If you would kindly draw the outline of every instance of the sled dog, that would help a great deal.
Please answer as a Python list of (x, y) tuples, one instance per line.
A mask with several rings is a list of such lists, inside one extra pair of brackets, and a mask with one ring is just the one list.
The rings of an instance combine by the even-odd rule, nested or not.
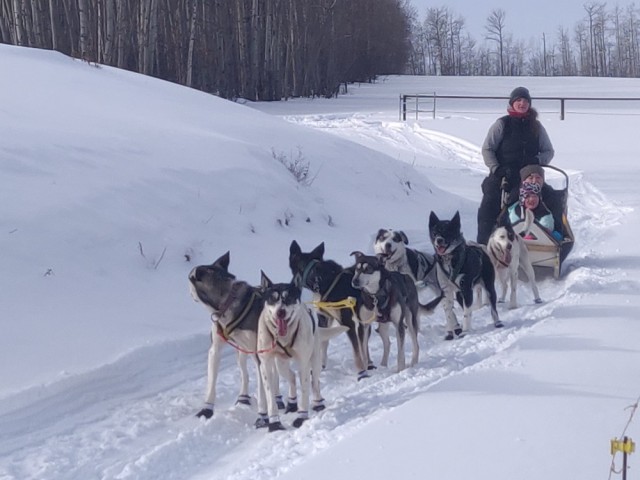
[(520, 236), (516, 234), (508, 221), (504, 221), (495, 228), (490, 237), (487, 244), (487, 252), (494, 266), (497, 279), (501, 287), (501, 294), (498, 301), (505, 302), (508, 287), (510, 287), (510, 294), (509, 309), (517, 308), (517, 297), (516, 293), (519, 267), (523, 271), (532, 289), (535, 303), (542, 303), (536, 283), (534, 270), (530, 260), (526, 244)]
[(442, 291), (438, 283), (435, 257), (431, 254), (407, 247), (409, 242), (407, 236), (403, 231), (388, 229), (380, 229), (377, 234), (374, 243), (374, 252), (382, 261), (385, 268), (389, 271), (396, 271), (405, 274), (410, 275), (418, 287), (423, 286), (427, 287), (434, 292), (436, 296), (440, 296)]
[(292, 283), (274, 283), (262, 272), (261, 285), (264, 289), (265, 303), (259, 318), (257, 346), (260, 359), (260, 372), (266, 393), (268, 412), (268, 427), (270, 432), (284, 429), (280, 419), (274, 394), (277, 390), (278, 372), (291, 372), (289, 365), (291, 359), (297, 361), (301, 393), (300, 408), (298, 410), (295, 383), (295, 378), (291, 378), (288, 404), (297, 406), (294, 411), (299, 413), (292, 425), (298, 429), (309, 417), (310, 389), (313, 395), (313, 411), (322, 411), (325, 407), (321, 393), (319, 377), (322, 369), (322, 359), (321, 342), (345, 331), (347, 327), (319, 328), (313, 316), (306, 306), (301, 303), (301, 290)]
[[(324, 260), (324, 241), (310, 252), (302, 252), (301, 247), (294, 239), (290, 245), (289, 264), (296, 284), (301, 288), (308, 288), (313, 294), (314, 302), (339, 302), (351, 298), (360, 303), (360, 291), (352, 287), (353, 270), (344, 268), (333, 260)], [(358, 380), (369, 376), (368, 369), (375, 368), (369, 361), (368, 345), (366, 341), (370, 325), (361, 324), (354, 316), (354, 309), (348, 308), (325, 308), (319, 308), (318, 317), (321, 325), (328, 325), (332, 319), (347, 328), (347, 334), (352, 346), (355, 364), (358, 372)], [(323, 365), (326, 365), (327, 355), (327, 342), (323, 346)]]
[[(443, 305), (447, 319), (447, 330), (445, 339), (450, 340), (457, 336), (462, 336), (471, 329), (471, 321), (474, 304), (474, 292), (479, 304), (481, 300), (483, 290), (487, 292), (493, 321), (496, 328), (502, 327), (496, 308), (497, 295), (495, 289), (495, 271), (490, 259), (482, 246), (473, 242), (467, 243), (462, 233), (459, 211), (449, 220), (440, 220), (432, 210), (429, 220), (429, 232), (436, 256), (438, 281), (444, 293)], [(463, 326), (460, 328), (453, 310), (455, 298), (463, 308)]]
[[(211, 338), (212, 342), (208, 352), (206, 397), (204, 407), (197, 413), (198, 417), (212, 418), (214, 411), (214, 406), (216, 395), (216, 385), (222, 349), (227, 342), (231, 344), (238, 350), (238, 361), (241, 373), (241, 387), (237, 403), (250, 404), (248, 391), (249, 377), (247, 367), (247, 358), (251, 355), (258, 365), (257, 348), (257, 340), (258, 320), (263, 307), (263, 296), (261, 290), (242, 281), (238, 281), (234, 275), (228, 272), (231, 253), (227, 252), (210, 265), (195, 266), (188, 275), (192, 298), (200, 303), (211, 313), (212, 323)], [(257, 427), (267, 426), (266, 415), (266, 402), (261, 378), (258, 374), (258, 410), (261, 414), (256, 422)], [(277, 389), (273, 389), (277, 395), (280, 408), (285, 408)]]
[(366, 255), (361, 252), (357, 251), (352, 253), (356, 261), (352, 284), (356, 288), (362, 290), (363, 301), (366, 308), (379, 324), (378, 331), (382, 339), (383, 349), (382, 366), (387, 366), (390, 351), (389, 328), (390, 322), (395, 326), (397, 343), (397, 372), (406, 368), (405, 357), (405, 333), (408, 332), (412, 345), (412, 354), (410, 366), (416, 365), (419, 358), (419, 345), (418, 341), (419, 321), (418, 313), (419, 309), (418, 294), (414, 281), (411, 276), (395, 271), (390, 272), (383, 265), (379, 257)]

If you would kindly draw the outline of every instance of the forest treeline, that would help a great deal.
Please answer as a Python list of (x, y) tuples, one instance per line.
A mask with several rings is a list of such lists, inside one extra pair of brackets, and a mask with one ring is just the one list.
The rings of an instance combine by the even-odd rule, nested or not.
[(439, 75), (584, 76), (640, 77), (640, 16), (637, 8), (633, 3), (625, 7), (615, 6), (608, 9), (606, 2), (587, 2), (575, 13), (578, 19), (570, 29), (559, 24), (555, 32), (540, 33), (538, 38), (525, 40), (513, 36), (511, 27), (517, 28), (519, 18), (510, 24), (507, 10), (499, 9), (491, 10), (484, 23), (483, 43), (479, 43), (471, 36), (466, 28), (465, 18), (447, 7), (428, 8), (424, 20), (412, 24), (412, 50), (410, 56), (408, 73), (416, 74)]
[(380, 74), (459, 75), (640, 76), (640, 18), (635, 6), (607, 8), (606, 3), (584, 3), (580, 18), (570, 30), (560, 25), (556, 32), (526, 41), (512, 36), (507, 11), (494, 8), (487, 17), (481, 42), (467, 31), (465, 18), (447, 7), (432, 7), (418, 13), (408, 0), (0, 0), (0, 43), (57, 50), (73, 57), (147, 74), (229, 98), (245, 98), (253, 100), (277, 100), (290, 97), (335, 95), (342, 84), (372, 80)]
[(58, 50), (77, 58), (151, 75), (230, 98), (240, 97), (255, 100), (270, 100), (298, 96), (330, 96), (336, 93), (341, 83), (370, 80), (378, 74), (404, 71), (409, 50), (409, 24), (402, 0), (0, 0), (0, 40), (5, 43)]

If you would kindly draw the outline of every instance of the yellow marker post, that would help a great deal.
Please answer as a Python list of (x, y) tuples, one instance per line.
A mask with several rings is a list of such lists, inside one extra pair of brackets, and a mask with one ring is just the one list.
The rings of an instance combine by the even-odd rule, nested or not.
[(629, 438), (625, 436), (622, 440), (614, 439), (611, 440), (611, 454), (614, 455), (618, 452), (623, 452), (623, 461), (622, 476), (623, 480), (626, 480), (627, 464), (627, 456), (635, 451), (635, 443)]

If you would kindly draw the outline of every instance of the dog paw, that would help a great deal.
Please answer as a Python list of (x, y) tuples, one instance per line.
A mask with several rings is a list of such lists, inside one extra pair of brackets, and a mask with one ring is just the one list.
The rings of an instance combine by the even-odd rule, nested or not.
[(450, 341), (454, 339), (454, 335), (453, 332), (449, 331), (447, 331), (445, 336), (444, 339), (446, 341)]
[(236, 404), (245, 405), (251, 406), (251, 400), (249, 395), (239, 395), (236, 401)]
[(265, 428), (269, 426), (268, 418), (266, 414), (259, 414), (259, 416), (257, 420), (256, 420), (254, 424), (255, 428), (259, 429), (261, 428)]
[(285, 413), (293, 413), (298, 411), (298, 406), (297, 402), (290, 402), (288, 401), (285, 409)]
[(274, 422), (268, 423), (268, 430), (270, 433), (273, 432), (282, 430), (286, 430), (286, 429), (279, 420), (278, 422)]
[(305, 421), (309, 419), (306, 417), (297, 417), (293, 422), (293, 426), (296, 428), (300, 428)]
[(459, 327), (453, 330), (456, 338), (463, 338), (468, 332)]
[(202, 408), (196, 415), (197, 418), (203, 417), (206, 419), (210, 419), (213, 415), (214, 413), (213, 408)]
[(278, 410), (284, 410), (285, 408), (285, 406), (282, 395), (276, 395), (276, 402)]
[(322, 411), (326, 409), (326, 407), (323, 402), (324, 401), (319, 401), (321, 402), (316, 402), (314, 406), (312, 408), (313, 411), (318, 412)]
[(370, 377), (366, 369), (362, 371), (361, 370), (358, 374), (357, 380), (359, 381), (365, 378), (369, 378)]
[(541, 304), (545, 302), (540, 298), (536, 298), (535, 300), (534, 298), (534, 303), (537, 304)]
[(502, 322), (500, 321), (494, 323), (495, 328), (503, 328), (504, 326)]
[(370, 370), (377, 370), (377, 366), (371, 362), (368, 365), (367, 369)]

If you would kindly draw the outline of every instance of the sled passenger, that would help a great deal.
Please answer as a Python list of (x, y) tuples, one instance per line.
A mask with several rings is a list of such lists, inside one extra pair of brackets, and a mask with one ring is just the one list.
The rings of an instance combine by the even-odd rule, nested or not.
[[(559, 231), (555, 229), (555, 223), (552, 213), (542, 200), (540, 196), (541, 190), (541, 184), (526, 181), (521, 184), (519, 191), (519, 199), (508, 207), (505, 213), (510, 223), (514, 224), (519, 222), (525, 220), (525, 210), (532, 210), (535, 220), (543, 227), (548, 230), (556, 241), (562, 241), (562, 235)], [(534, 239), (533, 235), (529, 234), (524, 237), (526, 239)]]
[[(539, 165), (530, 165), (523, 167), (520, 171), (520, 176), (522, 183), (533, 183), (539, 185), (541, 189), (540, 194), (540, 199), (550, 211), (553, 217), (554, 222), (552, 230), (562, 233), (563, 229), (562, 217), (564, 208), (562, 200), (559, 196), (558, 192), (545, 183), (545, 173), (543, 168)], [(515, 195), (512, 193), (509, 197), (508, 205), (518, 199), (520, 194), (519, 190), (515, 190)]]
[(531, 107), (531, 95), (526, 87), (517, 87), (511, 92), (507, 114), (499, 118), (490, 128), (482, 147), (483, 160), (491, 172), (482, 182), (483, 197), (478, 210), (477, 219), (478, 224), (477, 243), (486, 244), (501, 211), (501, 186), (511, 193), (514, 189), (517, 193), (520, 182), (520, 170), (527, 165), (548, 165), (554, 155), (554, 150), (546, 130), (538, 119), (537, 111)]

